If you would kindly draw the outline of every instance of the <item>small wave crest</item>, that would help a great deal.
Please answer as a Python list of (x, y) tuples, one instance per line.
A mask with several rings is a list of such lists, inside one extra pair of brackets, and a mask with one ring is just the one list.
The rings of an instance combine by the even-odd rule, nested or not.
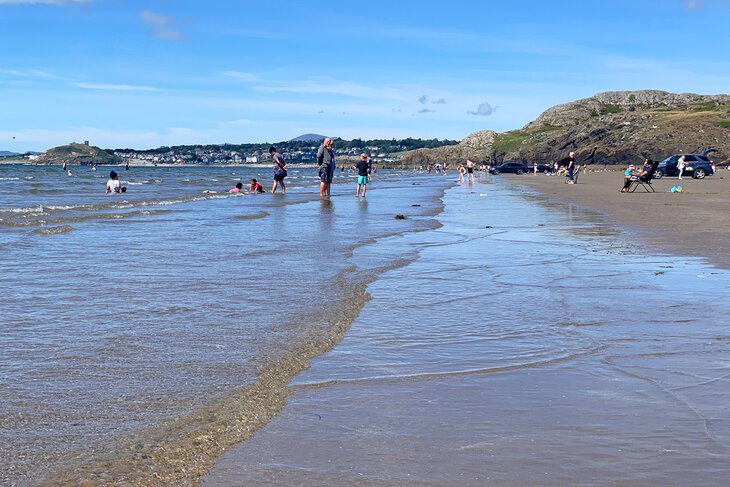
[(41, 228), (34, 230), (34, 234), (45, 235), (52, 235), (68, 233), (74, 229), (69, 225), (60, 225), (62, 226), (47, 227)]

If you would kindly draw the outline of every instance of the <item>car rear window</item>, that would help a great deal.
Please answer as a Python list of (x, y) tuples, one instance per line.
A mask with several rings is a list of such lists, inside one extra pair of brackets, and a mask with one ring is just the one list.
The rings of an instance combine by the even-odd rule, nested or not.
[(685, 155), (685, 162), (692, 162), (696, 161), (696, 160), (695, 156), (689, 155)]
[(700, 161), (707, 162), (707, 163), (711, 162), (707, 156), (698, 156), (698, 158)]

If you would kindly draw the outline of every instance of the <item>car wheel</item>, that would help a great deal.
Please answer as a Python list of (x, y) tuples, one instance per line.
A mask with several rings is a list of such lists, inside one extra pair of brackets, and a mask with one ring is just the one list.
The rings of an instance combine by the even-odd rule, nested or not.
[(664, 176), (664, 172), (662, 170), (658, 169), (657, 169), (654, 174), (653, 177), (655, 179), (660, 179)]
[(501, 173), (500, 172), (498, 169), (493, 169), (492, 173), (493, 175), (497, 175)]
[(704, 179), (706, 175), (706, 173), (705, 169), (701, 168), (699, 168), (695, 170), (692, 176), (695, 179)]
[(516, 172), (517, 175), (520, 175), (524, 173), (525, 172), (521, 169), (518, 169)]

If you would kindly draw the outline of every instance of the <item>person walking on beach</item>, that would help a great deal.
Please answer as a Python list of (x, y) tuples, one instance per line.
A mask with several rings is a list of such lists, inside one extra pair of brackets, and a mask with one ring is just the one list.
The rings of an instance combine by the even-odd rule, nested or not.
[(331, 193), (331, 185), (336, 167), (335, 156), (332, 139), (328, 137), (324, 139), (323, 143), (319, 148), (317, 154), (317, 165), (319, 169), (320, 187), (320, 197), (328, 197)]
[(575, 184), (575, 171), (576, 167), (575, 162), (575, 154), (572, 150), (568, 156), (560, 161), (560, 166), (567, 166), (567, 178), (566, 182), (569, 184)]
[(678, 179), (682, 180), (683, 173), (686, 167), (686, 160), (684, 155), (683, 155), (681, 156), (680, 156), (677, 163), (677, 167), (679, 172)]
[(360, 155), (360, 160), (357, 164), (352, 167), (353, 170), (357, 170), (358, 174), (356, 192), (356, 197), (360, 198), (360, 193), (362, 190), (362, 198), (366, 197), (367, 185), (369, 176), (368, 172), (369, 170), (368, 157), (364, 153)]
[(278, 152), (276, 148), (272, 146), (269, 150), (274, 166), (274, 180), (272, 190), (272, 194), (276, 192), (278, 185), (281, 185), (282, 193), (286, 194), (286, 187), (284, 181), (287, 175), (287, 166), (282, 155)]

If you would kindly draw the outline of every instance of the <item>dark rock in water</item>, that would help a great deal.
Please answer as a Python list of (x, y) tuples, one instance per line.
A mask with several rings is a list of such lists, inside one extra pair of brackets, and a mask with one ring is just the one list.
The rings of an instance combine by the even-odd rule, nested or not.
[(398, 214), (394, 217), (397, 220), (403, 220), (407, 219), (406, 215)]
[(410, 206), (414, 207), (421, 207), (421, 205), (417, 204), (414, 204)]
[(488, 225), (484, 227), (486, 228), (484, 229), (492, 229), (493, 227)]

